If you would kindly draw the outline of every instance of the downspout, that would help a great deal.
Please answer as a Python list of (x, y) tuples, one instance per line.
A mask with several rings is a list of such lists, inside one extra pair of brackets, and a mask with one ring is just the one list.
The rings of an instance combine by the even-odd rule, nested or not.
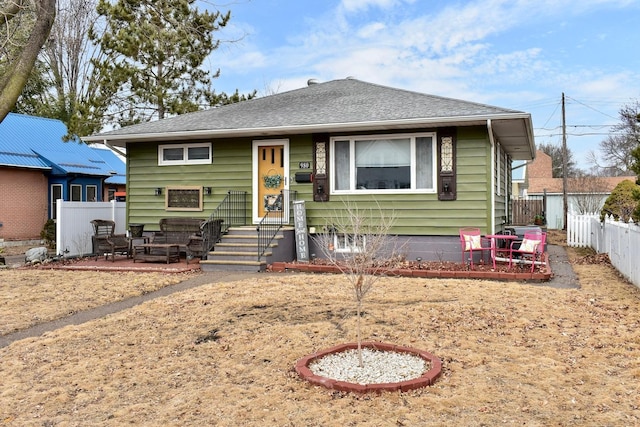
[(126, 153), (123, 152), (119, 150), (119, 149), (112, 145), (107, 142), (108, 140), (104, 139), (106, 140), (103, 140), (103, 145), (104, 145), (118, 154), (126, 159)]
[(495, 187), (494, 189), (495, 181), (495, 166), (494, 162), (495, 156), (495, 150), (496, 146), (493, 134), (492, 128), (492, 124), (491, 119), (487, 119), (487, 126), (488, 132), (491, 149), (490, 170), (491, 168), (490, 197), (491, 208), (490, 223), (490, 230), (491, 234), (495, 234)]

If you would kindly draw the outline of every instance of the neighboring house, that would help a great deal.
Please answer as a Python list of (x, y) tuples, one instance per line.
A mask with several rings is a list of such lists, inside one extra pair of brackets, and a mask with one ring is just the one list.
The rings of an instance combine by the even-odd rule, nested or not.
[[(345, 200), (367, 207), (381, 206), (384, 212), (397, 218), (392, 231), (406, 241), (407, 258), (460, 260), (459, 228), (477, 226), (485, 233), (500, 231), (508, 216), (512, 160), (532, 160), (535, 150), (530, 114), (492, 106), (386, 87), (349, 78), (321, 83), (310, 82), (307, 87), (256, 99), (124, 128), (84, 138), (88, 140), (127, 148), (128, 222), (148, 225), (145, 229), (156, 229), (160, 218), (174, 216), (208, 217), (232, 189), (247, 192), (247, 205), (243, 215), (247, 224), (257, 224), (268, 211), (281, 210), (288, 216), (288, 206), (274, 206), (273, 202), (281, 190), (296, 192), (297, 199), (305, 201), (307, 226), (320, 230), (329, 224), (328, 218), (342, 211)], [(337, 240), (337, 249), (348, 239)]]
[(125, 190), (125, 163), (111, 152), (100, 148), (92, 148), (79, 141), (64, 142), (63, 138), (67, 133), (66, 127), (61, 121), (11, 113), (0, 124), (0, 224), (0, 238), (8, 240), (38, 239), (45, 223), (50, 218), (56, 219), (56, 200), (61, 199), (67, 201), (100, 201), (107, 200), (109, 194)]
[[(563, 178), (553, 178), (552, 167), (552, 157), (538, 149), (534, 162), (527, 166), (528, 196), (546, 196), (546, 211), (547, 228), (552, 229), (564, 229), (564, 205)], [(619, 177), (593, 177), (567, 178), (567, 198), (568, 212), (575, 213), (588, 213), (599, 212), (607, 198), (618, 184), (626, 179), (635, 182), (636, 176), (623, 176)]]

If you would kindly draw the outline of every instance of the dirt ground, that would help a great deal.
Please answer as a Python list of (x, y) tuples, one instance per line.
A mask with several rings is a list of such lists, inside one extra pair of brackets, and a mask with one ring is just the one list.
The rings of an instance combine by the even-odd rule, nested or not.
[[(155, 300), (85, 324), (65, 327), (38, 337), (15, 342), (0, 351), (0, 425), (23, 426), (117, 426), (125, 424), (175, 426), (197, 425), (236, 426), (425, 426), (459, 425), (596, 426), (640, 425), (640, 290), (621, 279), (605, 260), (569, 248), (569, 253), (582, 288), (568, 290), (511, 282), (448, 279), (380, 278), (364, 305), (363, 335), (366, 339), (390, 342), (426, 350), (443, 359), (443, 375), (433, 386), (412, 392), (352, 395), (313, 386), (299, 378), (293, 369), (296, 360), (319, 349), (354, 340), (355, 328), (350, 290), (340, 275), (263, 274), (251, 280), (210, 284)], [(14, 325), (1, 331), (21, 328), (57, 307), (58, 315), (87, 306), (166, 284), (156, 275), (28, 270), (0, 270), (0, 310)]]

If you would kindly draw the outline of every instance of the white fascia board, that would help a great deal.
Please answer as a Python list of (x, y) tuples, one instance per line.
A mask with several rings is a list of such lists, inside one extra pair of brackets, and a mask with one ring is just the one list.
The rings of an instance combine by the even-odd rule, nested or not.
[(388, 130), (419, 127), (420, 126), (463, 126), (486, 125), (488, 119), (499, 120), (522, 119), (527, 120), (530, 124), (530, 113), (509, 113), (486, 116), (467, 116), (436, 118), (423, 118), (346, 123), (335, 123), (304, 125), (230, 129), (223, 129), (188, 131), (138, 134), (121, 134), (111, 135), (99, 134), (80, 138), (84, 141), (106, 143), (118, 146), (122, 146), (128, 142), (182, 140), (210, 138), (260, 136), (313, 133), (313, 132), (341, 132), (375, 130)]

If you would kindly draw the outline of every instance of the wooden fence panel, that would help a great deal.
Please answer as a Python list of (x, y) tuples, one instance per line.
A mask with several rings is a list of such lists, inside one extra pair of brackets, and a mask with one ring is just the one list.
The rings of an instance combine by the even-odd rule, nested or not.
[(512, 219), (511, 223), (514, 225), (528, 225), (533, 224), (535, 215), (544, 213), (544, 203), (543, 199), (517, 199), (512, 201)]

